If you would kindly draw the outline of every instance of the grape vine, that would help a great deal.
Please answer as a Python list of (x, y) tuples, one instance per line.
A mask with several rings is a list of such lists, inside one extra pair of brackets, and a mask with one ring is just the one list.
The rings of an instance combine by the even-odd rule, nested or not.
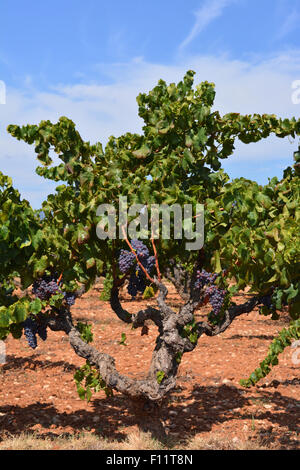
[[(194, 71), (188, 71), (180, 82), (168, 84), (162, 80), (148, 93), (142, 93), (137, 97), (139, 115), (144, 121), (142, 133), (111, 136), (104, 148), (100, 142), (93, 144), (83, 141), (73, 121), (63, 116), (55, 124), (45, 119), (38, 124), (10, 125), (7, 131), (15, 138), (34, 146), (38, 161), (37, 174), (60, 184), (43, 203), (41, 211), (34, 211), (28, 202), (22, 199), (9, 178), (0, 172), (0, 339), (5, 339), (10, 334), (19, 339), (24, 334), (30, 346), (35, 350), (39, 338), (46, 340), (48, 330), (64, 332), (77, 355), (90, 361), (77, 376), (79, 392), (89, 399), (91, 391), (107, 387), (138, 399), (161, 400), (175, 385), (179, 363), (184, 353), (193, 351), (202, 335), (213, 336), (222, 333), (240, 315), (249, 313), (258, 307), (262, 315), (271, 315), (275, 321), (284, 308), (289, 315), (292, 324), (273, 341), (269, 356), (251, 379), (252, 385), (276, 363), (277, 354), (294, 338), (299, 337), (300, 293), (299, 266), (300, 248), (299, 235), (300, 209), (300, 149), (294, 153), (294, 164), (285, 170), (281, 179), (272, 178), (263, 186), (244, 178), (230, 179), (222, 168), (222, 160), (232, 155), (237, 140), (247, 144), (275, 135), (280, 138), (300, 136), (300, 118), (284, 119), (271, 115), (229, 113), (223, 116), (213, 108), (215, 92), (214, 84), (205, 81), (194, 87)], [(81, 287), (87, 292), (99, 278), (105, 278), (102, 298), (110, 301), (112, 311), (122, 321), (147, 334), (147, 323), (152, 321), (159, 332), (147, 379), (138, 381), (118, 373), (113, 358), (93, 347), (91, 328), (83, 324), (74, 325), (71, 311)], [(149, 216), (151, 204), (190, 204), (194, 212), (200, 200), (205, 205), (205, 237), (200, 259), (199, 252), (185, 249), (185, 240), (173, 236), (166, 240), (160, 233), (155, 245), (151, 228), (147, 232), (152, 244), (151, 256), (146, 242), (135, 239), (129, 241), (126, 234), (121, 239), (99, 238), (97, 234), (99, 219), (96, 208), (109, 202), (115, 210), (119, 207), (120, 195), (126, 195), (128, 206), (139, 204)], [(122, 308), (119, 291), (126, 281), (129, 294), (134, 298), (141, 292), (145, 298), (156, 294), (156, 309), (152, 304), (133, 314)], [(175, 311), (168, 299), (167, 277), (182, 296), (183, 304)], [(209, 302), (212, 308), (206, 321), (196, 322), (194, 312)], [(239, 306), (233, 303), (232, 296), (248, 287), (249, 300)], [(196, 228), (195, 218), (183, 227)], [(175, 228), (175, 217), (171, 216), (170, 227)], [(58, 156), (59, 164), (52, 159), (53, 152)], [(18, 286), (23, 292), (22, 296), (16, 294)]]

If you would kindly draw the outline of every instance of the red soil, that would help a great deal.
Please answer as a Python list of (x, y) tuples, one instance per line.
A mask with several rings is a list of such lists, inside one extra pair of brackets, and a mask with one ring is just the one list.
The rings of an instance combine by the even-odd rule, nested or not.
[[(167, 434), (183, 442), (196, 435), (207, 437), (212, 433), (242, 440), (258, 439), (274, 448), (291, 449), (299, 448), (300, 394), (300, 365), (292, 364), (293, 349), (287, 348), (279, 359), (279, 365), (255, 387), (246, 390), (239, 385), (239, 379), (248, 377), (266, 355), (270, 341), (283, 326), (287, 325), (287, 316), (282, 312), (281, 320), (275, 322), (258, 314), (256, 309), (250, 314), (239, 317), (223, 334), (213, 338), (202, 336), (195, 351), (184, 355), (179, 368), (177, 386), (159, 412)], [(49, 331), (46, 343), (40, 341), (37, 349), (33, 351), (29, 348), (24, 337), (20, 340), (6, 339), (7, 363), (0, 366), (0, 432), (3, 437), (8, 434), (17, 435), (22, 432), (35, 432), (40, 435), (74, 434), (84, 431), (97, 433), (110, 439), (123, 440), (127, 433), (136, 429), (141, 422), (135, 407), (126, 397), (118, 393), (107, 399), (103, 391), (95, 394), (89, 403), (79, 399), (73, 378), (76, 368), (84, 364), (84, 360), (78, 357), (69, 346), (67, 336)], [(87, 321), (93, 324), (94, 346), (115, 357), (118, 370), (132, 377), (140, 377), (147, 371), (157, 332), (155, 325), (149, 323), (149, 334), (141, 336), (141, 331), (120, 322), (111, 309), (109, 303), (99, 300), (100, 284), (83, 296), (72, 309), (74, 320)], [(133, 313), (147, 304), (155, 305), (155, 299), (132, 301), (123, 293), (124, 307)], [(179, 297), (170, 285), (169, 303), (175, 308), (180, 305)], [(119, 344), (123, 331), (127, 336), (126, 346)], [(245, 301), (247, 294), (242, 294), (234, 299), (239, 303)], [(207, 313), (208, 307), (201, 312)]]

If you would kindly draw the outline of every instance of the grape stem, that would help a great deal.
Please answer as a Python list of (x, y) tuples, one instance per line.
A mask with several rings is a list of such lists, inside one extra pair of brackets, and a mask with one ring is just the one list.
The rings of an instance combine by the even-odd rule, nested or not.
[(155, 261), (156, 269), (158, 277), (158, 281), (161, 282), (161, 275), (159, 267), (158, 258), (157, 252), (154, 240), (155, 239), (151, 238), (151, 241), (155, 258)]
[(116, 271), (115, 256), (115, 245), (114, 240), (112, 241), (113, 251), (112, 264), (113, 278), (114, 282), (116, 281), (117, 277)]

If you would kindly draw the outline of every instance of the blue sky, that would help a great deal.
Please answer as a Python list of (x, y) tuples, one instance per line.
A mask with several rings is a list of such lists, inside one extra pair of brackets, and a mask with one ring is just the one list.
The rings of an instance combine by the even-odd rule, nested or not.
[[(223, 113), (234, 111), (244, 113), (274, 113), (283, 117), (300, 116), (300, 104), (293, 104), (291, 98), (293, 81), (300, 80), (300, 42), (299, 38), (300, 0), (188, 0), (169, 0), (145, 2), (135, 0), (106, 2), (99, 0), (53, 0), (49, 2), (34, 0), (0, 0), (1, 23), (0, 36), (0, 79), (6, 84), (6, 104), (0, 104), (0, 170), (11, 176), (24, 197), (37, 208), (49, 192), (53, 191), (54, 185), (33, 174), (36, 163), (33, 149), (21, 142), (16, 141), (7, 134), (6, 128), (9, 123), (23, 124), (36, 123), (43, 119), (57, 120), (59, 116), (65, 115), (73, 119), (85, 140), (106, 142), (109, 135), (119, 135), (125, 131), (140, 132), (142, 123), (137, 114), (136, 97), (140, 91), (149, 91), (161, 77), (168, 82), (179, 81), (188, 69), (196, 70), (195, 82), (207, 80), (217, 83), (215, 107)], [(270, 138), (258, 144), (237, 145), (234, 155), (224, 162), (224, 167), (231, 177), (248, 177), (264, 184), (273, 175), (280, 177), (284, 168), (289, 164), (299, 141)]]

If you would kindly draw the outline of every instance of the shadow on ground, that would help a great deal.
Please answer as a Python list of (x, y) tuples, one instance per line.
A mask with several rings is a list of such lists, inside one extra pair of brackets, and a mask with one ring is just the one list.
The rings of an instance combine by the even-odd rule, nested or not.
[[(214, 424), (221, 423), (235, 419), (240, 421), (239, 426), (243, 426), (243, 420), (252, 420), (254, 424), (261, 420), (266, 420), (271, 426), (258, 431), (258, 435), (267, 443), (277, 442), (281, 448), (295, 447), (295, 441), (291, 436), (300, 431), (298, 421), (300, 405), (300, 400), (284, 397), (278, 392), (263, 390), (259, 398), (256, 396), (244, 398), (243, 391), (232, 386), (223, 385), (205, 387), (196, 385), (189, 396), (180, 396), (182, 390), (179, 386), (160, 406), (146, 407), (132, 401), (121, 395), (100, 399), (92, 400), (93, 410), (80, 410), (68, 413), (59, 413), (51, 403), (43, 403), (37, 402), (26, 407), (12, 406), (0, 406), (0, 428), (3, 435), (10, 433), (15, 436), (25, 432), (29, 433), (34, 431), (33, 426), (38, 423), (45, 429), (35, 433), (35, 437), (50, 436), (67, 433), (54, 431), (71, 426), (72, 434), (91, 430), (100, 436), (121, 442), (126, 439), (126, 428), (137, 426), (142, 432), (150, 432), (152, 437), (158, 440), (165, 445), (169, 445), (171, 438), (183, 444), (197, 434), (211, 431)], [(256, 401), (261, 405), (254, 418), (245, 407)], [(281, 431), (280, 435), (273, 431), (272, 424), (280, 427)], [(265, 403), (273, 405), (271, 410), (264, 408)], [(191, 404), (187, 405), (190, 400), (194, 400)]]
[(4, 371), (20, 369), (21, 370), (25, 370), (27, 367), (32, 369), (39, 368), (44, 369), (48, 368), (53, 369), (51, 368), (61, 367), (65, 371), (76, 371), (77, 367), (73, 364), (66, 361), (60, 361), (44, 360), (46, 359), (41, 360), (37, 359), (44, 356), (40, 354), (33, 354), (28, 357), (17, 357), (13, 355), (8, 355), (6, 358), (7, 363), (2, 366), (2, 370)]

